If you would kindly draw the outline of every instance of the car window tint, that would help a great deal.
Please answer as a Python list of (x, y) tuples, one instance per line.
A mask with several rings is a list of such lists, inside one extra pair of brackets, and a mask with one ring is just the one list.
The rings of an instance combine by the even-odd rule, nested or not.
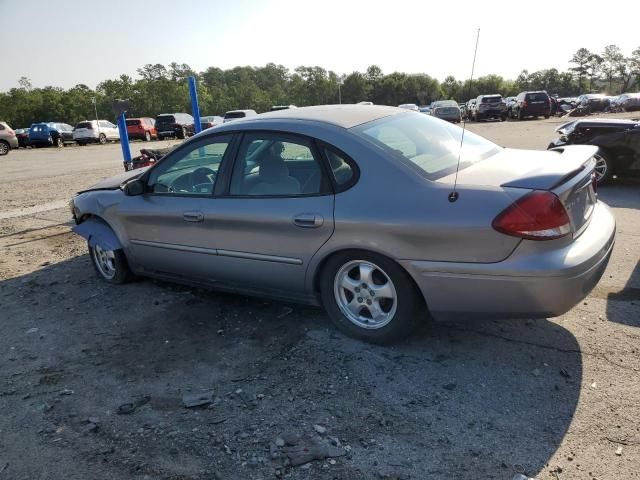
[(331, 149), (324, 147), (324, 151), (329, 163), (333, 177), (337, 185), (344, 185), (350, 182), (354, 176), (354, 172), (352, 166), (346, 161), (344, 157)]
[(323, 189), (323, 176), (318, 160), (314, 157), (310, 143), (305, 139), (288, 136), (269, 135), (261, 136), (257, 134), (246, 137), (240, 148), (238, 159), (234, 168), (230, 190), (230, 195), (253, 196), (289, 196), (321, 193)]
[(200, 143), (181, 150), (168, 157), (157, 166), (151, 173), (148, 183), (154, 193), (181, 195), (197, 195), (210, 196), (213, 191), (218, 170), (230, 142), (230, 136), (211, 139), (205, 144)]

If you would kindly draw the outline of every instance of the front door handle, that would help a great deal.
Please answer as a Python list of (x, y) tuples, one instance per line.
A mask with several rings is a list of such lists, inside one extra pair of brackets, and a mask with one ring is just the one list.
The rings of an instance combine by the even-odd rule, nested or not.
[(183, 213), (183, 219), (186, 221), (198, 223), (203, 221), (204, 220), (204, 216), (202, 212), (196, 211), (188, 211)]
[(321, 215), (313, 214), (301, 214), (294, 217), (293, 222), (296, 226), (304, 228), (315, 228), (320, 227), (323, 223), (324, 219)]

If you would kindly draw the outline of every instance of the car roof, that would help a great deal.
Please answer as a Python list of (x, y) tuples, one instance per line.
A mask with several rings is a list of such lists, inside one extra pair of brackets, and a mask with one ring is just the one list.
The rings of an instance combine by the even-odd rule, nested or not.
[(277, 119), (296, 120), (304, 120), (325, 123), (345, 128), (347, 129), (362, 124), (381, 118), (400, 113), (406, 113), (405, 109), (394, 107), (375, 105), (348, 105), (328, 105), (305, 107), (300, 107), (296, 109), (290, 109), (264, 113), (252, 118), (251, 121), (256, 121)]

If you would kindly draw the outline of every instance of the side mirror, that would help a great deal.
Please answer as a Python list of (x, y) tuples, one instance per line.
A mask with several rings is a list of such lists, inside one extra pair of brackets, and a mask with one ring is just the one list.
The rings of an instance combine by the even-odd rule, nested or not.
[(125, 195), (128, 196), (135, 196), (144, 194), (146, 189), (146, 185), (142, 180), (138, 179), (134, 179), (124, 184), (122, 188)]

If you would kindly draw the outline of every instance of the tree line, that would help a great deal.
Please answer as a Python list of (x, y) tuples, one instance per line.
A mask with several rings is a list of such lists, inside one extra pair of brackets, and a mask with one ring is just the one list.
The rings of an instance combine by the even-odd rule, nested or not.
[(146, 116), (154, 117), (161, 113), (191, 111), (187, 77), (197, 76), (201, 115), (219, 115), (231, 109), (253, 109), (259, 112), (266, 111), (272, 106), (293, 104), (299, 106), (339, 103), (355, 103), (365, 100), (378, 104), (397, 105), (404, 103), (427, 104), (438, 99), (454, 99), (461, 102), (485, 93), (500, 93), (504, 96), (512, 96), (524, 90), (544, 90), (560, 96), (571, 96), (590, 91), (605, 91), (611, 94), (640, 88), (640, 47), (634, 50), (630, 57), (625, 57), (616, 45), (608, 45), (599, 55), (581, 47), (571, 58), (572, 67), (567, 72), (552, 68), (534, 72), (522, 71), (514, 81), (493, 74), (462, 81), (448, 75), (442, 82), (427, 74), (383, 73), (380, 67), (372, 65), (363, 72), (354, 72), (342, 76), (318, 66), (299, 66), (292, 71), (281, 65), (269, 63), (262, 67), (240, 66), (225, 70), (213, 66), (198, 74), (187, 64), (147, 64), (137, 70), (138, 78), (125, 75), (99, 83), (94, 90), (82, 83), (68, 89), (56, 87), (33, 88), (28, 77), (19, 78), (18, 87), (0, 93), (0, 119), (17, 128), (41, 121), (61, 121), (73, 124), (86, 119), (95, 118), (95, 109), (100, 118), (114, 119), (111, 103), (115, 99), (131, 99), (129, 117)]

